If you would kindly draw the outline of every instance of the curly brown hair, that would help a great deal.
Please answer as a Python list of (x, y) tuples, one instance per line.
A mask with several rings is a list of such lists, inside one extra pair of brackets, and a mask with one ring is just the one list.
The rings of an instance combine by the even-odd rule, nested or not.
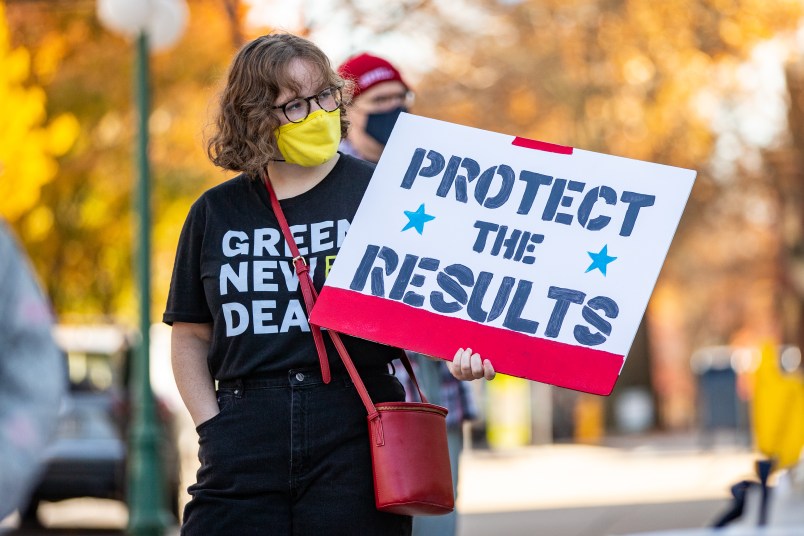
[[(323, 87), (332, 86), (342, 88), (343, 100), (348, 103), (353, 87), (350, 81), (342, 79), (332, 67), (326, 55), (312, 41), (290, 34), (269, 34), (257, 38), (243, 46), (236, 55), (230, 67), (226, 84), (219, 98), (219, 109), (214, 122), (214, 131), (207, 142), (207, 154), (214, 164), (224, 169), (246, 173), (257, 178), (270, 161), (281, 157), (275, 139), (274, 132), (281, 122), (272, 108), (283, 89), (290, 89), (298, 95), (302, 88), (289, 74), (289, 66), (292, 61), (298, 59), (308, 62), (319, 72)], [(341, 104), (341, 137), (345, 138), (349, 123)]]

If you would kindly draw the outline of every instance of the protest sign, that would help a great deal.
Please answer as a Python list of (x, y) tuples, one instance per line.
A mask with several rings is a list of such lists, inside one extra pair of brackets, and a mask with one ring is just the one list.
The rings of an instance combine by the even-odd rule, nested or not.
[(598, 394), (609, 395), (622, 368), (694, 182), (695, 171), (575, 149), (404, 114), (399, 119), (313, 311), (311, 322), (337, 331), (451, 360), (459, 347), (469, 347), (491, 361), (498, 372)]

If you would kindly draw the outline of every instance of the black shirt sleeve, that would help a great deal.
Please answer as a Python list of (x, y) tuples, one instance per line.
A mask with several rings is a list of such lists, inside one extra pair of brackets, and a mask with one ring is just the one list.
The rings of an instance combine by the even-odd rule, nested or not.
[(202, 256), (206, 222), (206, 204), (202, 197), (191, 208), (180, 235), (168, 297), (166, 309), (162, 321), (171, 326), (174, 322), (203, 323), (212, 322), (212, 317), (204, 291), (201, 275)]

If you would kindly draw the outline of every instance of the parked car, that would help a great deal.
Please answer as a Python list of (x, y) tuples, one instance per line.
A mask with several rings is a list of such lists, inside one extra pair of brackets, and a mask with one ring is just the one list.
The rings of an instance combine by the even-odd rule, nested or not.
[[(119, 326), (103, 325), (99, 326), (57, 326), (54, 335), (67, 360), (69, 377), (69, 390), (62, 403), (56, 437), (46, 451), (46, 466), (26, 508), (21, 513), (24, 521), (35, 520), (38, 506), (41, 501), (58, 501), (71, 498), (86, 497), (126, 500), (126, 477), (132, 385), (130, 374), (136, 340), (132, 334)], [(173, 423), (173, 416), (166, 405), (157, 398), (156, 403), (163, 484), (169, 510), (178, 517), (179, 458)]]

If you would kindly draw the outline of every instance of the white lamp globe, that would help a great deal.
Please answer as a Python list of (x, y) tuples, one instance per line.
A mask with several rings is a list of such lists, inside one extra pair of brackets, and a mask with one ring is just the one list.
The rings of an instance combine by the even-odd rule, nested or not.
[(177, 42), (185, 30), (189, 14), (187, 6), (184, 0), (150, 0), (152, 7), (146, 27), (149, 39), (150, 50), (157, 51), (168, 48)]
[(148, 34), (149, 48), (153, 51), (162, 50), (171, 46), (177, 41), (184, 31), (189, 15), (186, 0), (97, 0), (97, 15), (105, 27), (129, 37), (135, 37), (144, 30)]
[(98, 17), (105, 26), (110, 29), (129, 36), (136, 36), (145, 26), (151, 13), (152, 8), (150, 0), (98, 0), (96, 5)]

